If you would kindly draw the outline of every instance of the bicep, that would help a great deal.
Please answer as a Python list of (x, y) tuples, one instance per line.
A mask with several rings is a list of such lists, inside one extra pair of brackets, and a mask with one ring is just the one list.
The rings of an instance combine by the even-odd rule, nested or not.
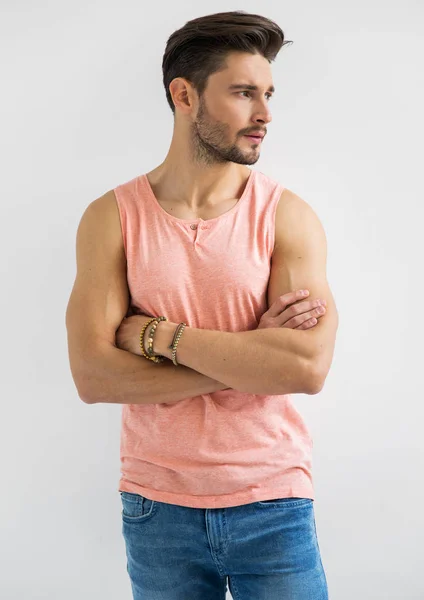
[(268, 303), (269, 307), (280, 295), (300, 289), (309, 289), (308, 300), (322, 299), (326, 300), (326, 312), (311, 329), (295, 331), (305, 340), (305, 348), (311, 359), (318, 361), (321, 373), (328, 372), (332, 359), (338, 322), (338, 314), (334, 298), (327, 280), (327, 243), (324, 229), (318, 217), (308, 204), (287, 189), (287, 196), (281, 199), (276, 213), (275, 246), (272, 258), (271, 269), (268, 291)]
[(115, 345), (115, 333), (128, 311), (129, 293), (126, 275), (126, 260), (123, 245), (118, 211), (112, 190), (90, 204), (83, 215), (78, 228), (76, 244), (77, 274), (66, 311), (66, 324), (68, 336), (68, 347), (71, 370), (77, 387), (82, 384), (80, 380), (89, 360), (99, 349), (108, 345)]

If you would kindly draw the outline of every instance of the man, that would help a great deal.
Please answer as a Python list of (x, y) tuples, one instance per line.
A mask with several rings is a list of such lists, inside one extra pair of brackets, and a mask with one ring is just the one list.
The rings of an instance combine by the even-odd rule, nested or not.
[(291, 401), (290, 393), (316, 394), (322, 389), (332, 361), (338, 322), (337, 310), (326, 277), (326, 238), (320, 221), (308, 204), (282, 184), (246, 166), (256, 164), (271, 120), (271, 99), (275, 93), (270, 64), (284, 43), (284, 34), (276, 24), (263, 17), (238, 11), (193, 19), (169, 38), (163, 61), (164, 84), (169, 105), (174, 114), (174, 131), (168, 154), (160, 166), (114, 188), (88, 205), (77, 232), (77, 276), (67, 310), (68, 345), (71, 369), (79, 395), (85, 403), (122, 403), (121, 476), (122, 521), (131, 585), (135, 600), (211, 600), (225, 597), (227, 578), (233, 598), (245, 600), (324, 600), (329, 596), (316, 535), (311, 464), (312, 442), (304, 422)]

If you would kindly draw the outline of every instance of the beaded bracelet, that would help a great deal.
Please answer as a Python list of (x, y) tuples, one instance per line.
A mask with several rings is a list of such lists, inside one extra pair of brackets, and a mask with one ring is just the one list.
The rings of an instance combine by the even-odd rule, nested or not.
[(171, 344), (168, 348), (172, 350), (172, 361), (175, 366), (179, 365), (176, 358), (177, 346), (183, 332), (186, 326), (186, 323), (182, 322), (177, 326), (177, 327), (175, 331), (173, 339)]
[[(167, 321), (167, 317), (161, 316), (159, 317), (155, 317), (149, 320), (143, 327), (140, 334), (140, 348), (143, 356), (147, 359), (152, 361), (156, 363), (161, 363), (165, 361), (166, 357), (159, 355), (153, 355), (153, 345), (154, 335), (159, 322), (163, 321)], [(144, 333), (148, 327), (153, 321), (154, 323), (149, 334), (148, 343), (147, 354), (144, 347)]]

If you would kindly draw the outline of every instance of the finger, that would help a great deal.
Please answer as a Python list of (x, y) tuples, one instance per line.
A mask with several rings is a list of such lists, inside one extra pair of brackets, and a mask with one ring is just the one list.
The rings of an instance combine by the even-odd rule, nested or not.
[[(298, 302), (291, 305), (276, 318), (276, 326), (281, 326), (288, 322), (292, 318), (300, 315), (304, 315), (304, 320), (310, 317), (315, 316), (318, 314), (323, 314), (318, 311), (315, 314), (314, 309), (319, 309), (322, 305), (320, 299)], [(301, 323), (297, 323), (298, 326)]]
[(291, 292), (287, 293), (277, 298), (267, 312), (268, 316), (272, 318), (276, 317), (290, 305), (299, 300), (306, 298), (309, 294), (309, 290), (298, 290)]
[(322, 317), (325, 313), (325, 307), (318, 307), (314, 309), (305, 313), (301, 313), (286, 321), (284, 323), (282, 326), (292, 328), (292, 329), (296, 328), (303, 323), (308, 320), (312, 318), (318, 318)]
[(300, 330), (304, 330), (310, 328), (314, 326), (318, 323), (318, 320), (315, 318), (311, 318), (306, 321), (299, 326), (297, 327), (295, 327), (295, 329)]
[[(291, 305), (284, 310), (281, 314), (274, 318), (276, 328), (287, 324), (290, 327), (294, 327), (299, 325), (305, 320), (314, 316), (320, 316), (324, 313), (319, 312), (322, 307), (319, 299), (303, 302), (299, 302)], [(296, 321), (292, 320), (297, 317)]]

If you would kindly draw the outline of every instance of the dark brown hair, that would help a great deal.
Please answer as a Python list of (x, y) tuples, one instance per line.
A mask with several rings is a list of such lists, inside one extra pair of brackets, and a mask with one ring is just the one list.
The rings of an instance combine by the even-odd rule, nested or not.
[(276, 23), (262, 16), (241, 11), (234, 11), (212, 14), (197, 18), (187, 22), (183, 27), (171, 34), (167, 42), (162, 63), (163, 81), (169, 106), (175, 116), (175, 107), (169, 89), (169, 85), (174, 78), (181, 77), (187, 80), (194, 86), (200, 98), (206, 88), (209, 76), (224, 67), (227, 54), (233, 51), (242, 51), (254, 54), (259, 53), (271, 62), (275, 59), (282, 46), (293, 42), (284, 40), (284, 33)]

